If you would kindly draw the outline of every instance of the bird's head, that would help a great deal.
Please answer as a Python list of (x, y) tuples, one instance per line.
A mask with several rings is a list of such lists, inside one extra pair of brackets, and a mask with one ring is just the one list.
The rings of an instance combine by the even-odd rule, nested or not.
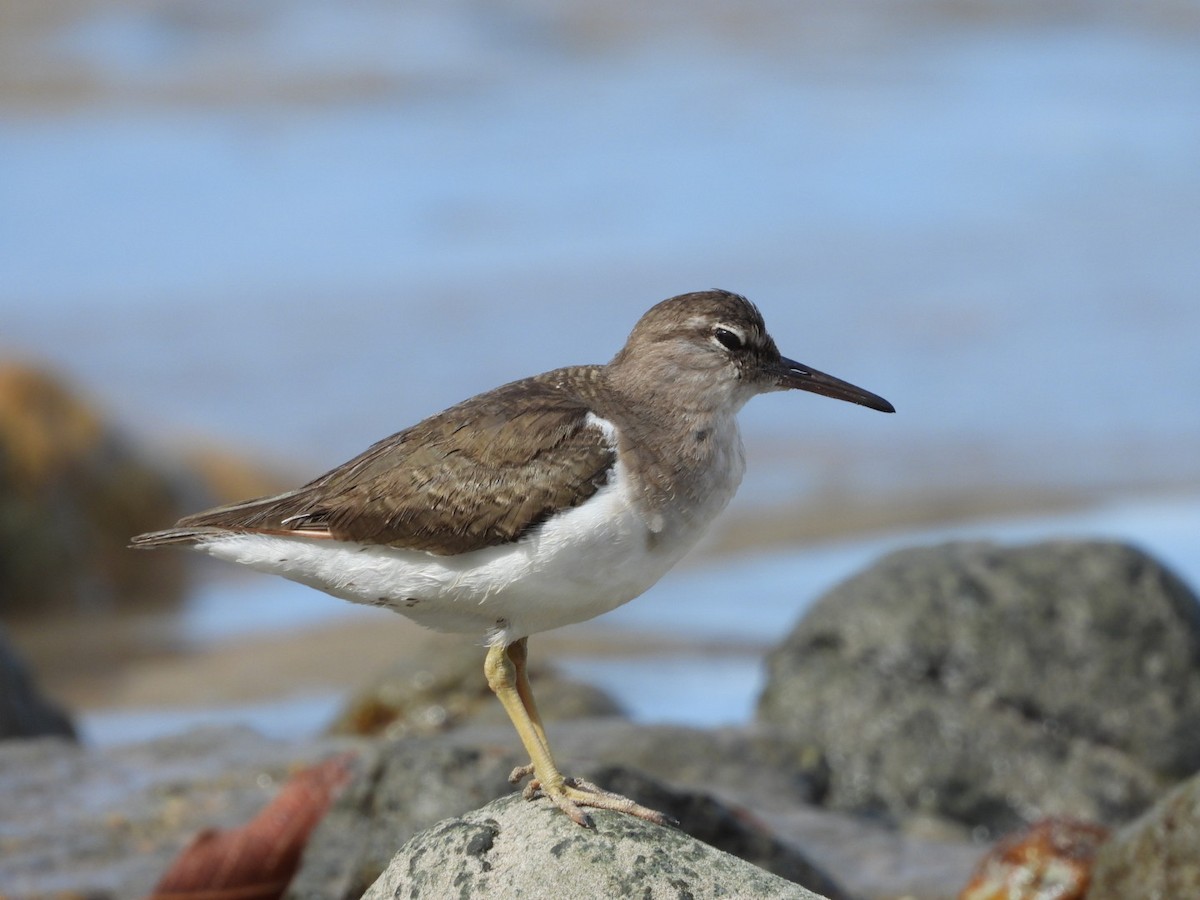
[(683, 389), (679, 395), (703, 396), (713, 405), (731, 405), (735, 410), (756, 394), (779, 390), (798, 389), (862, 405), (879, 411), (894, 412), (894, 407), (881, 397), (842, 380), (782, 356), (755, 305), (742, 296), (721, 289), (679, 295), (656, 304), (638, 321), (625, 345), (610, 364), (615, 374), (642, 390), (656, 390), (669, 383)]

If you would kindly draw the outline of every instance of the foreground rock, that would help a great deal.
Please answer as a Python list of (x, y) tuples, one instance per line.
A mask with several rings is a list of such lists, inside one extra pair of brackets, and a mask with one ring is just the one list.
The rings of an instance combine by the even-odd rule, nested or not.
[(9, 643), (4, 631), (0, 627), (0, 739), (50, 736), (75, 737), (75, 729), (67, 715), (41, 694), (28, 669)]
[[(208, 829), (239, 830), (280, 798), (284, 783), (300, 769), (352, 750), (354, 778), (311, 835), (289, 896), (328, 900), (360, 896), (383, 871), (398, 849), (418, 832), (502, 797), (516, 797), (506, 775), (519, 758), (510, 724), (501, 727), (475, 726), (438, 736), (389, 742), (324, 738), (298, 744), (270, 740), (244, 728), (201, 729), (182, 735), (117, 748), (86, 748), (57, 738), (0, 742), (0, 883), (6, 896), (145, 897), (183, 851)], [(795, 782), (770, 751), (770, 735), (759, 730), (723, 729), (719, 731), (639, 726), (615, 719), (561, 723), (551, 726), (556, 745), (569, 770), (636, 797), (680, 819), (690, 835), (829, 898), (846, 896), (821, 873), (829, 872), (857, 897), (947, 898), (964, 885), (981, 851), (966, 842), (918, 838), (803, 803), (808, 787)], [(644, 764), (657, 766), (655, 779), (632, 771)], [(544, 801), (521, 802), (534, 816)]]
[[(468, 747), (441, 740), (411, 740), (375, 745), (363, 759), (360, 776), (346, 790), (316, 830), (301, 868), (286, 895), (293, 900), (351, 900), (358, 897), (386, 868), (397, 848), (451, 814), (463, 814), (493, 799), (515, 796), (507, 774), (522, 760), (514, 749), (498, 749), (487, 741), (472, 741)], [(586, 778), (676, 818), (683, 832), (787, 879), (813, 887), (834, 900), (847, 895), (795, 847), (773, 835), (766, 826), (748, 814), (705, 793), (677, 789), (622, 765), (594, 766), (572, 769)], [(551, 809), (548, 801), (520, 801), (532, 817)], [(573, 830), (579, 827), (562, 817)]]
[(1200, 898), (1200, 775), (1177, 787), (1141, 817), (1116, 834), (1099, 850), (1087, 900), (1127, 900), (1131, 898)]
[(594, 829), (579, 828), (548, 803), (533, 805), (511, 795), (461, 817), (448, 819), (417, 835), (394, 857), (386, 871), (364, 896), (364, 900), (417, 897), (572, 897), (576, 898), (651, 897), (745, 897), (815, 899), (820, 896), (675, 830), (607, 811), (594, 812)]
[(1047, 815), (1062, 815), (1116, 826), (1140, 812), (1171, 782), (1192, 773), (1200, 757), (1200, 606), (1195, 595), (1169, 571), (1136, 549), (1111, 542), (1054, 542), (1012, 549), (988, 544), (955, 544), (897, 552), (825, 595), (769, 659), (769, 680), (760, 702), (759, 717), (792, 735), (796, 747), (820, 754), (829, 766), (828, 792), (822, 801), (833, 808), (886, 814), (897, 821), (923, 815), (948, 818), (976, 829), (1004, 832)]

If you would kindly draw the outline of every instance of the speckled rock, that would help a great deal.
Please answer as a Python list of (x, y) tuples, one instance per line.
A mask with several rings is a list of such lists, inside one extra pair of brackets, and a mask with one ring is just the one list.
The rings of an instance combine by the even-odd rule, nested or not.
[(819, 893), (830, 900), (850, 900), (850, 895), (831, 877), (796, 847), (781, 839), (748, 810), (722, 802), (707, 793), (674, 789), (639, 771), (615, 765), (589, 771), (587, 778), (595, 783), (675, 819), (679, 829), (693, 838), (774, 874)]
[(1194, 593), (1156, 561), (1132, 547), (1115, 543), (1062, 541), (1019, 547), (961, 543), (898, 552), (825, 594), (769, 659), (769, 680), (760, 701), (759, 715), (826, 759), (829, 770), (828, 806), (883, 814), (897, 821), (921, 815), (949, 818), (983, 833), (1007, 831), (1052, 814), (1117, 825), (1140, 813), (1170, 782), (1191, 772), (1200, 754), (1200, 606)]
[(1128, 900), (1135, 897), (1144, 900), (1171, 900), (1200, 897), (1200, 776), (1195, 776), (1177, 787), (1146, 813), (1113, 836), (1100, 850), (1093, 871), (1088, 900)]
[[(506, 776), (515, 765), (525, 762), (515, 750), (515, 739), (506, 741), (503, 750), (485, 741), (464, 746), (433, 738), (378, 744), (362, 757), (361, 774), (345, 791), (315, 831), (300, 870), (287, 891), (287, 900), (354, 900), (385, 870), (398, 847), (447, 816), (461, 814), (495, 798), (514, 795)], [(624, 767), (587, 765), (572, 772), (677, 818), (683, 832), (787, 879), (813, 887), (834, 900), (847, 896), (830, 877), (792, 845), (776, 837), (760, 820), (705, 793), (675, 789), (649, 776)], [(549, 802), (538, 799), (526, 804), (532, 816)]]
[(812, 899), (820, 896), (672, 829), (604, 810), (593, 813), (594, 829), (582, 829), (548, 804), (532, 805), (512, 795), (460, 817), (445, 820), (418, 834), (397, 853), (386, 871), (364, 896), (364, 900), (427, 897), (491, 898), (502, 897), (545, 898), (684, 898), (750, 897)]

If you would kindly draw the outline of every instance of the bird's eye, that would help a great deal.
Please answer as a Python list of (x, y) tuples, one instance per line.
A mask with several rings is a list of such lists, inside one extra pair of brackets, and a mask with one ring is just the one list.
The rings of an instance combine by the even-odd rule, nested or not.
[(736, 333), (726, 328), (716, 328), (713, 333), (715, 340), (728, 350), (733, 351), (741, 350), (744, 345), (743, 339)]

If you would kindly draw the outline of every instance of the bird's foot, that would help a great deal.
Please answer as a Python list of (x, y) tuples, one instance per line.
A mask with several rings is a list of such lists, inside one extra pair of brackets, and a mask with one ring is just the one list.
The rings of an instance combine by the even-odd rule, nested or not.
[[(592, 821), (583, 808), (597, 808), (608, 809), (634, 816), (658, 825), (678, 826), (678, 822), (665, 814), (641, 805), (626, 797), (603, 789), (585, 779), (566, 777), (556, 786), (548, 789), (539, 778), (534, 777), (525, 786), (522, 793), (523, 799), (530, 800), (545, 796), (557, 805), (572, 821), (583, 827), (592, 827)], [(517, 784), (525, 778), (535, 774), (531, 763), (514, 769), (509, 777), (510, 783)]]

